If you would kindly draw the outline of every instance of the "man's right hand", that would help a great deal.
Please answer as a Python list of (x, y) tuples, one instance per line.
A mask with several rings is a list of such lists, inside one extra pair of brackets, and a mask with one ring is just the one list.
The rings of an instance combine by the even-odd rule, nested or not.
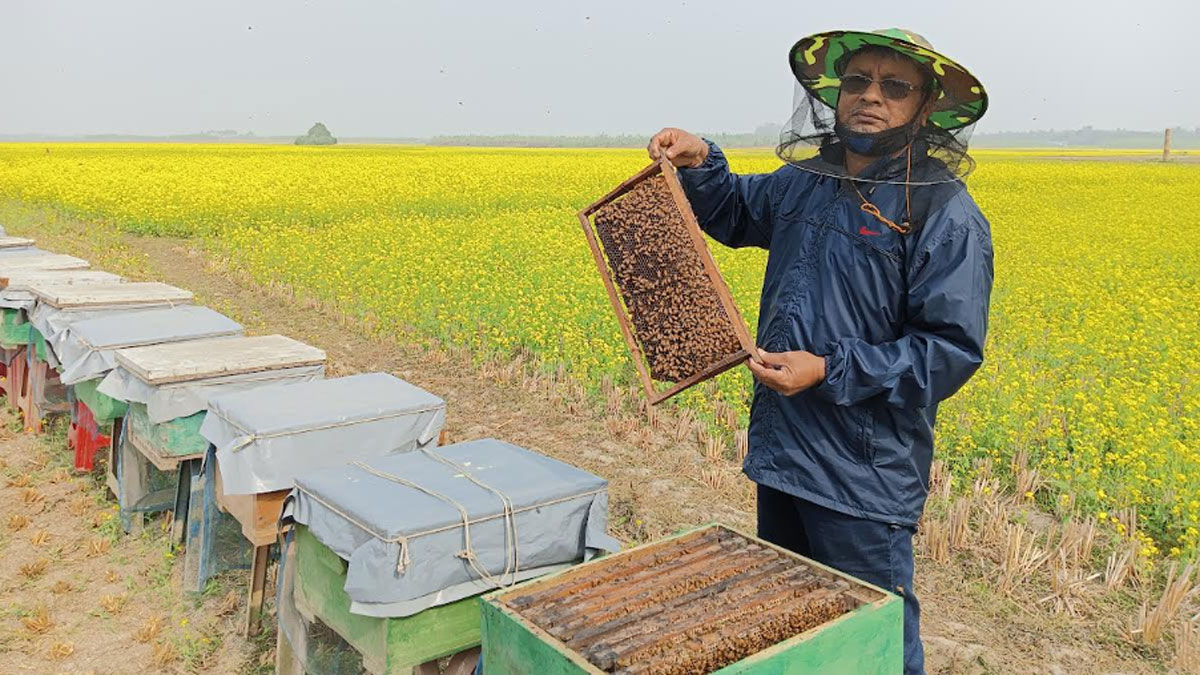
[(708, 144), (698, 136), (678, 128), (665, 128), (652, 137), (647, 147), (650, 158), (656, 161), (665, 155), (668, 160), (675, 166), (681, 168), (695, 168), (704, 162), (708, 155)]

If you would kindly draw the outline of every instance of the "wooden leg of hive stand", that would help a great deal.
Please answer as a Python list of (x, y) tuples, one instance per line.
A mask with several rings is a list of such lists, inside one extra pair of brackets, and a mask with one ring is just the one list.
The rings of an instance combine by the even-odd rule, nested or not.
[(285, 635), (281, 626), (277, 633), (276, 650), (276, 675), (305, 675), (305, 670), (301, 661), (294, 651), (291, 644)]
[(117, 494), (123, 528), (127, 534), (138, 535), (142, 531), (144, 517), (142, 512), (133, 509), (148, 494), (149, 474), (148, 460), (137, 450), (129, 440), (125, 439), (120, 445), (117, 452)]
[(196, 467), (191, 461), (182, 463), (178, 469), (176, 495), (174, 504), (170, 534), (170, 545), (174, 551), (180, 548), (185, 544), (188, 518), (192, 474)]
[(261, 617), (264, 600), (267, 568), (268, 564), (270, 545), (263, 545), (254, 548), (250, 577), (249, 592), (246, 610), (245, 636), (250, 637), (258, 634), (261, 628)]
[(185, 591), (198, 593), (203, 591), (210, 572), (213, 543), (212, 530), (217, 513), (215, 505), (209, 503), (206, 487), (211, 478), (206, 467), (202, 467), (202, 460), (194, 459), (187, 462), (191, 473), (185, 531), (186, 539), (184, 560), (183, 587)]
[(277, 609), (278, 627), (276, 649), (276, 674), (281, 675), (305, 675), (304, 663), (308, 656), (307, 633), (300, 615), (294, 606), (295, 560), (295, 546), (291, 544), (286, 536), (280, 535), (279, 540), (281, 555), (278, 575), (276, 582), (280, 597)]

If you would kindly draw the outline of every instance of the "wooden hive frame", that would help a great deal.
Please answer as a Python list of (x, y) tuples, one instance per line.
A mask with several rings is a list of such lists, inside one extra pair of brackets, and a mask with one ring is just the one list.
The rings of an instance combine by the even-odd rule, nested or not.
[[(749, 358), (758, 359), (754, 342), (734, 303), (729, 289), (719, 271), (673, 167), (665, 158), (651, 164), (578, 213), (580, 221), (644, 390), (651, 404), (657, 405), (694, 385), (724, 372)], [(658, 175), (662, 175), (680, 214), (689, 239), (719, 299), (741, 348), (660, 392), (650, 374), (644, 350), (637, 338), (629, 311), (621, 297), (606, 255), (600, 243), (592, 218), (596, 213), (619, 199), (642, 183)]]

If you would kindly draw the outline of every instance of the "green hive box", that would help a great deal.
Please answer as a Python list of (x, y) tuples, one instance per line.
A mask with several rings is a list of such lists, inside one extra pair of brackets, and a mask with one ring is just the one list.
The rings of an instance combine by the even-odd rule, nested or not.
[(208, 441), (201, 436), (199, 430), (205, 415), (203, 410), (192, 415), (155, 424), (150, 422), (146, 405), (141, 403), (130, 403), (126, 412), (126, 421), (128, 432), (136, 437), (135, 444), (144, 444), (154, 451), (158, 457), (166, 459), (203, 456), (208, 446)]
[(43, 335), (35, 328), (30, 327), (30, 334), (35, 347), (35, 355), (38, 360), (43, 362), (48, 361), (47, 354), (47, 344)]
[(84, 403), (92, 413), (97, 423), (108, 423), (125, 415), (128, 407), (126, 403), (112, 398), (98, 391), (98, 387), (103, 378), (96, 378), (80, 382), (73, 385), (75, 395), (78, 400)]
[(309, 620), (318, 619), (358, 651), (367, 670), (374, 675), (401, 673), (408, 675), (414, 666), (479, 645), (480, 617), (478, 595), (402, 618), (377, 618), (350, 613), (350, 599), (345, 590), (347, 563), (312, 535), (306, 526), (297, 525), (295, 529), (295, 597), (297, 609)]
[[(484, 596), (482, 638), (484, 671), (488, 675), (554, 675), (635, 672), (652, 665), (651, 672), (703, 672), (775, 675), (809, 673), (858, 675), (902, 672), (903, 647), (902, 598), (790, 552), (722, 526), (711, 525)], [(763, 639), (763, 627), (784, 611), (806, 612), (813, 606), (813, 626), (760, 649), (752, 642), (730, 652), (728, 646), (749, 635)], [(593, 659), (610, 659), (602, 668), (563, 640), (590, 652)], [(710, 661), (690, 661), (678, 655), (697, 653)], [(667, 644), (684, 651), (653, 652)], [(792, 624), (780, 622), (775, 630), (787, 631)], [(763, 556), (768, 562), (732, 555)], [(773, 576), (770, 570), (781, 570), (788, 576)], [(794, 589), (817, 588), (815, 594)], [(624, 649), (626, 662), (616, 661)], [(755, 605), (762, 598), (769, 598), (768, 604)], [(642, 651), (629, 646), (640, 641)]]
[(22, 310), (11, 308), (1, 308), (0, 313), (0, 345), (10, 349), (28, 345), (30, 340), (32, 325), (26, 321)]

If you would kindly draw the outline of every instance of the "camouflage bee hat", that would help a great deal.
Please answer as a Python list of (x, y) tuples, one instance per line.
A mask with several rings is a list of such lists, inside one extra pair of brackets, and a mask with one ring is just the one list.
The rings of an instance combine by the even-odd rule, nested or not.
[(981, 82), (963, 66), (934, 50), (929, 42), (919, 34), (896, 28), (871, 32), (851, 31), (827, 31), (803, 38), (792, 47), (789, 54), (789, 64), (800, 85), (827, 106), (836, 110), (840, 84), (840, 71), (848, 55), (866, 46), (882, 46), (899, 52), (930, 69), (939, 84), (939, 94), (928, 122), (947, 132), (975, 123), (986, 112), (988, 99)]

